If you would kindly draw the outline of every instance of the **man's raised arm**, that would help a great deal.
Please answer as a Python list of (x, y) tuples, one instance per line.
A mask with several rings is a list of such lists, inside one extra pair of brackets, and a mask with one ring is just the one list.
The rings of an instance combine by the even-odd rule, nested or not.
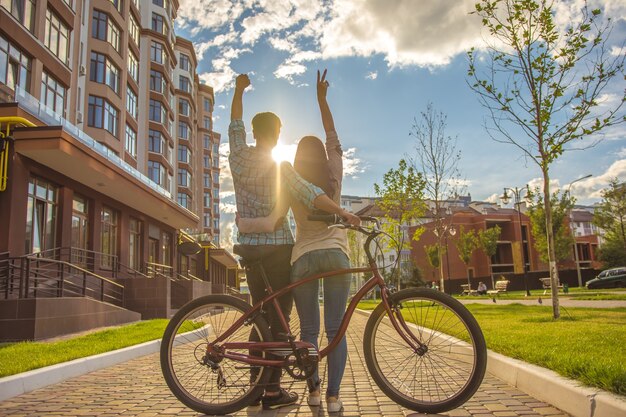
[(247, 74), (241, 74), (237, 76), (236, 81), (235, 89), (232, 102), (231, 111), (231, 121), (237, 120), (241, 120), (243, 116), (243, 93), (246, 88), (251, 84), (249, 78)]

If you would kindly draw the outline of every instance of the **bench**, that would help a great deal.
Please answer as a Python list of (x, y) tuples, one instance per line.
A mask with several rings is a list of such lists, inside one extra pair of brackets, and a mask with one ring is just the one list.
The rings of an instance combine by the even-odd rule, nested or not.
[(506, 293), (507, 291), (508, 285), (510, 281), (508, 280), (499, 280), (501, 281), (496, 281), (495, 285), (495, 289), (489, 290), (487, 292), (488, 295), (496, 295), (502, 293)]
[[(542, 288), (544, 289), (543, 295), (546, 295), (547, 292), (551, 290), (551, 278), (549, 277), (545, 278), (539, 278), (542, 284)], [(563, 290), (563, 284), (559, 284), (558, 286), (558, 290)]]
[(470, 284), (461, 284), (462, 291), (461, 295), (478, 295), (477, 290), (471, 289)]

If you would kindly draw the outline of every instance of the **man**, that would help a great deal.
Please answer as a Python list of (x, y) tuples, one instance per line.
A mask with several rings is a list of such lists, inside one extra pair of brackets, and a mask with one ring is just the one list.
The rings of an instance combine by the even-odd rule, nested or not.
[[(243, 218), (268, 216), (278, 201), (280, 192), (288, 192), (290, 197), (301, 202), (310, 208), (316, 208), (332, 214), (338, 214), (352, 224), (359, 225), (359, 218), (344, 211), (319, 188), (303, 180), (288, 163), (284, 163), (279, 166), (273, 161), (271, 152), (277, 143), (281, 126), (280, 119), (274, 114), (269, 112), (256, 114), (252, 121), (253, 135), (256, 142), (256, 147), (248, 146), (245, 141), (246, 133), (242, 119), (243, 113), (243, 92), (251, 84), (247, 74), (242, 74), (237, 77), (231, 110), (231, 123), (229, 129), (230, 156), (229, 160), (236, 195), (238, 215)], [(260, 260), (272, 289), (277, 290), (289, 285), (291, 269), (290, 260), (294, 240), (286, 218), (283, 218), (280, 226), (271, 233), (239, 233), (239, 243), (236, 252), (246, 260)], [(281, 369), (272, 369), (270, 379), (262, 399), (264, 409), (273, 409), (296, 403), (298, 394), (280, 388)], [(265, 288), (259, 268), (247, 268), (246, 273), (250, 292), (254, 304), (265, 296)], [(275, 340), (284, 340), (283, 330), (278, 315), (271, 306), (266, 308), (266, 317)], [(287, 294), (279, 299), (281, 310), (288, 322), (293, 302), (291, 294)]]

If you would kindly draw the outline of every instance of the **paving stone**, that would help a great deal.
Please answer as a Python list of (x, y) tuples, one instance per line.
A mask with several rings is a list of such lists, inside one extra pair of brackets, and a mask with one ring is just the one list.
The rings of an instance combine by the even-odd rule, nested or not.
[[(0, 416), (19, 417), (41, 415), (48, 417), (87, 417), (91, 416), (114, 417), (188, 416), (199, 417), (198, 413), (182, 405), (169, 390), (164, 381), (161, 373), (158, 354), (152, 354), (111, 367), (103, 369), (19, 396), (0, 403)], [(229, 416), (236, 417), (428, 417), (397, 405), (382, 392), (370, 377), (365, 364), (362, 339), (367, 317), (356, 313), (348, 329), (347, 340), (349, 349), (347, 366), (342, 383), (341, 395), (344, 402), (344, 412), (336, 415), (328, 414), (323, 403), (322, 407), (310, 407), (306, 404), (307, 390), (306, 385), (303, 381), (292, 382), (286, 376), (283, 380), (284, 387), (294, 390), (301, 396), (301, 405), (275, 411), (263, 411), (260, 407), (244, 409)], [(474, 397), (461, 407), (443, 414), (429, 415), (435, 417), (507, 417), (532, 416), (569, 417), (565, 413), (487, 374), (481, 387)], [(319, 367), (324, 390), (327, 377), (326, 360)]]

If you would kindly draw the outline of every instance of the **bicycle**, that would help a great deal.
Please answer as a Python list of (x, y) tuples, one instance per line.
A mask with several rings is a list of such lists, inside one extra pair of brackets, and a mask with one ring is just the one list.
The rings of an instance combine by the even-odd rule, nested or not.
[[(473, 316), (460, 302), (442, 292), (425, 288), (409, 288), (390, 294), (370, 249), (371, 244), (382, 232), (379, 221), (371, 217), (362, 217), (362, 221), (374, 223), (372, 227), (350, 226), (334, 215), (313, 215), (308, 219), (330, 223), (332, 227), (352, 228), (367, 236), (364, 246), (369, 266), (353, 268), (310, 276), (277, 291), (271, 290), (263, 270), (261, 274), (268, 288), (266, 297), (253, 306), (231, 295), (207, 295), (191, 301), (181, 308), (170, 321), (163, 336), (160, 354), (162, 372), (171, 391), (186, 406), (204, 414), (228, 414), (248, 406), (261, 395), (269, 377), (269, 367), (281, 367), (296, 380), (305, 380), (312, 375), (318, 364), (341, 340), (359, 301), (375, 287), (379, 287), (382, 300), (369, 316), (364, 333), (364, 354), (368, 370), (376, 383), (388, 397), (406, 408), (423, 413), (438, 413), (456, 408), (473, 396), (483, 380), (487, 359), (486, 345), (481, 329)], [(295, 340), (276, 298), (304, 283), (341, 274), (372, 272), (372, 277), (363, 284), (349, 303), (336, 336), (325, 348), (317, 351), (312, 344)], [(273, 340), (262, 311), (268, 305), (275, 308), (281, 318), (285, 341)], [(255, 331), (258, 341), (249, 341)]]

